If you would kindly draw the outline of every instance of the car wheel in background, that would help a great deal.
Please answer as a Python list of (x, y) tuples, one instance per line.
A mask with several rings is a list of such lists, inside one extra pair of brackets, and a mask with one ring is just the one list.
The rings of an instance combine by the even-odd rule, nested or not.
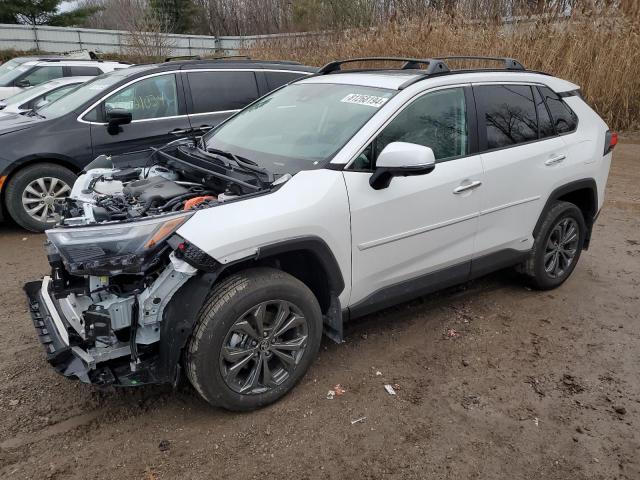
[(77, 176), (70, 170), (62, 166), (50, 163), (38, 163), (27, 167), (17, 172), (8, 182), (5, 193), (4, 198), (8, 212), (15, 222), (27, 230), (41, 232), (55, 224), (54, 213), (54, 204), (63, 201), (69, 194)]

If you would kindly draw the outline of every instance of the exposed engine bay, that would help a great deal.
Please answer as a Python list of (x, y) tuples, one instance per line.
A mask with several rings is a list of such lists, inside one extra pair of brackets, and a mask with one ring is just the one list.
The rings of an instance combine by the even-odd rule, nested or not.
[(253, 196), (268, 194), (292, 177), (288, 174), (275, 179), (270, 173), (249, 161), (224, 152), (210, 152), (200, 148), (192, 141), (180, 141), (148, 153), (110, 158), (101, 156), (78, 178), (66, 203), (59, 208), (60, 223), (46, 232), (48, 259), (52, 269), (50, 275), (25, 287), (30, 300), (33, 319), (47, 350), (50, 362), (63, 373), (89, 383), (122, 385), (166, 381), (156, 366), (164, 311), (175, 293), (198, 272), (214, 272), (219, 264), (203, 251), (181, 238), (175, 231), (200, 209), (212, 208)]
[[(276, 181), (270, 173), (249, 161), (224, 152), (210, 152), (196, 147), (193, 142), (188, 143), (183, 141), (142, 155), (97, 158), (94, 164), (112, 164), (117, 168), (90, 168), (78, 178), (66, 203), (59, 211), (63, 225), (83, 225), (114, 221), (123, 221), (206, 207), (266, 190), (287, 180), (288, 175), (281, 177)], [(143, 166), (129, 166), (140, 162)]]

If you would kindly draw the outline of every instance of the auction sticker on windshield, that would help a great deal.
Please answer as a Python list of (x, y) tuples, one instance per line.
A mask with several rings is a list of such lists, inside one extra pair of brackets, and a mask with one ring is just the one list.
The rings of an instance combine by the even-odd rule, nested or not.
[(377, 96), (352, 93), (344, 97), (340, 102), (349, 103), (370, 106), (375, 108), (379, 108), (387, 102), (388, 98)]

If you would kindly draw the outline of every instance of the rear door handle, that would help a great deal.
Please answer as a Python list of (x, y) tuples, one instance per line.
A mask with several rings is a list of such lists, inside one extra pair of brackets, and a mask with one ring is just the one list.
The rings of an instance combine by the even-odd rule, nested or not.
[(186, 129), (175, 129), (173, 130), (172, 130), (168, 133), (175, 135), (180, 135), (185, 134), (190, 132), (192, 130)]
[(455, 188), (453, 191), (454, 194), (460, 194), (466, 191), (474, 189), (482, 185), (482, 181), (474, 181), (468, 184), (462, 185), (461, 185)]
[(550, 166), (555, 164), (560, 163), (566, 159), (566, 155), (562, 154), (555, 156), (545, 161), (545, 166)]
[(199, 127), (198, 126), (197, 130), (204, 131), (211, 130), (209, 129), (214, 128), (210, 125), (203, 125)]

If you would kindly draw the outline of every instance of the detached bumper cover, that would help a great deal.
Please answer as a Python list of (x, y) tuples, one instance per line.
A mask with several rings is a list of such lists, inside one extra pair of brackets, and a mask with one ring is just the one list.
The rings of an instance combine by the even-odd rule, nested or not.
[(61, 374), (68, 377), (75, 377), (86, 383), (92, 383), (88, 373), (95, 368), (92, 357), (77, 346), (69, 346), (69, 334), (62, 318), (56, 309), (48, 290), (50, 278), (46, 276), (42, 281), (30, 282), (25, 285), (24, 289), (28, 298), (29, 308), (38, 337), (45, 350), (48, 362)]

